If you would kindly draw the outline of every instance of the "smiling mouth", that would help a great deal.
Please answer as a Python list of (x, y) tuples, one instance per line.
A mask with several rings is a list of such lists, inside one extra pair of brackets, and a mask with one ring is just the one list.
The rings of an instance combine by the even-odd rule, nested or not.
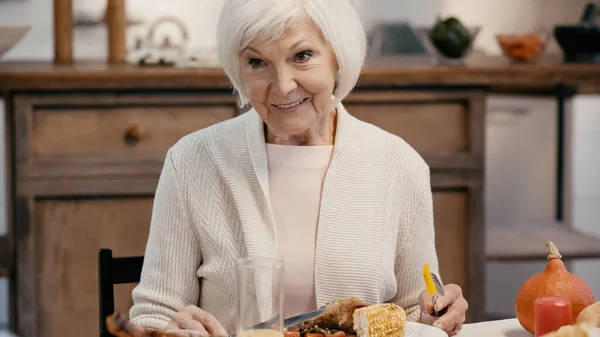
[(304, 98), (304, 99), (288, 104), (274, 105), (277, 107), (284, 110), (293, 108), (305, 102), (309, 98)]

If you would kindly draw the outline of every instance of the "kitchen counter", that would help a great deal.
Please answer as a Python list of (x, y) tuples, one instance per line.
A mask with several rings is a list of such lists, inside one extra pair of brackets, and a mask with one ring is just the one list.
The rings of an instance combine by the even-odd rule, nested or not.
[[(381, 61), (368, 61), (357, 86), (483, 86), (494, 91), (544, 91), (551, 92), (556, 84), (565, 84), (580, 93), (600, 92), (600, 64), (563, 64), (558, 56), (541, 58), (538, 62), (529, 64), (515, 64), (500, 56), (487, 56), (475, 55), (467, 59), (466, 65), (452, 66), (406, 65)], [(101, 62), (80, 62), (66, 66), (57, 66), (50, 62), (19, 62), (7, 61), (0, 63), (0, 90), (48, 90), (116, 88), (123, 89), (155, 88), (170, 89), (193, 88), (230, 89), (230, 83), (221, 69), (214, 68), (139, 67), (131, 65), (114, 66)]]

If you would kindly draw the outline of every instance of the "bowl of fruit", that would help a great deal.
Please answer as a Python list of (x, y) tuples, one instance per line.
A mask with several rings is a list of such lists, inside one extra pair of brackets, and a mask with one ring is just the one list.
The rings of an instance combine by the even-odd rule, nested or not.
[(520, 34), (497, 34), (496, 39), (504, 55), (511, 60), (517, 62), (532, 62), (538, 59), (542, 55), (549, 40), (549, 35), (544, 33), (524, 33)]

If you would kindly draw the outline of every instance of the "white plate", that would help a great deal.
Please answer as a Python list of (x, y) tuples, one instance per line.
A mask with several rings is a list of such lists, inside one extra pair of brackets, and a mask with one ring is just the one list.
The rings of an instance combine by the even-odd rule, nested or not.
[(405, 337), (448, 337), (448, 335), (442, 330), (438, 328), (432, 326), (414, 322), (407, 322), (405, 333)]

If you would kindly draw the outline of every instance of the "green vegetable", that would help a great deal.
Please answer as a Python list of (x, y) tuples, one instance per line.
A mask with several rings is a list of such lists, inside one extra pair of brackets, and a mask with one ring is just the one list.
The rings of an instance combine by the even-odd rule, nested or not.
[(468, 48), (471, 42), (471, 38), (468, 31), (459, 20), (453, 17), (450, 17), (444, 20), (438, 19), (430, 34), (430, 39), (439, 52), (445, 56), (451, 58), (461, 58)]
[(323, 334), (324, 335), (330, 334), (330, 331), (320, 328), (316, 326), (315, 326), (313, 330), (314, 332)]

